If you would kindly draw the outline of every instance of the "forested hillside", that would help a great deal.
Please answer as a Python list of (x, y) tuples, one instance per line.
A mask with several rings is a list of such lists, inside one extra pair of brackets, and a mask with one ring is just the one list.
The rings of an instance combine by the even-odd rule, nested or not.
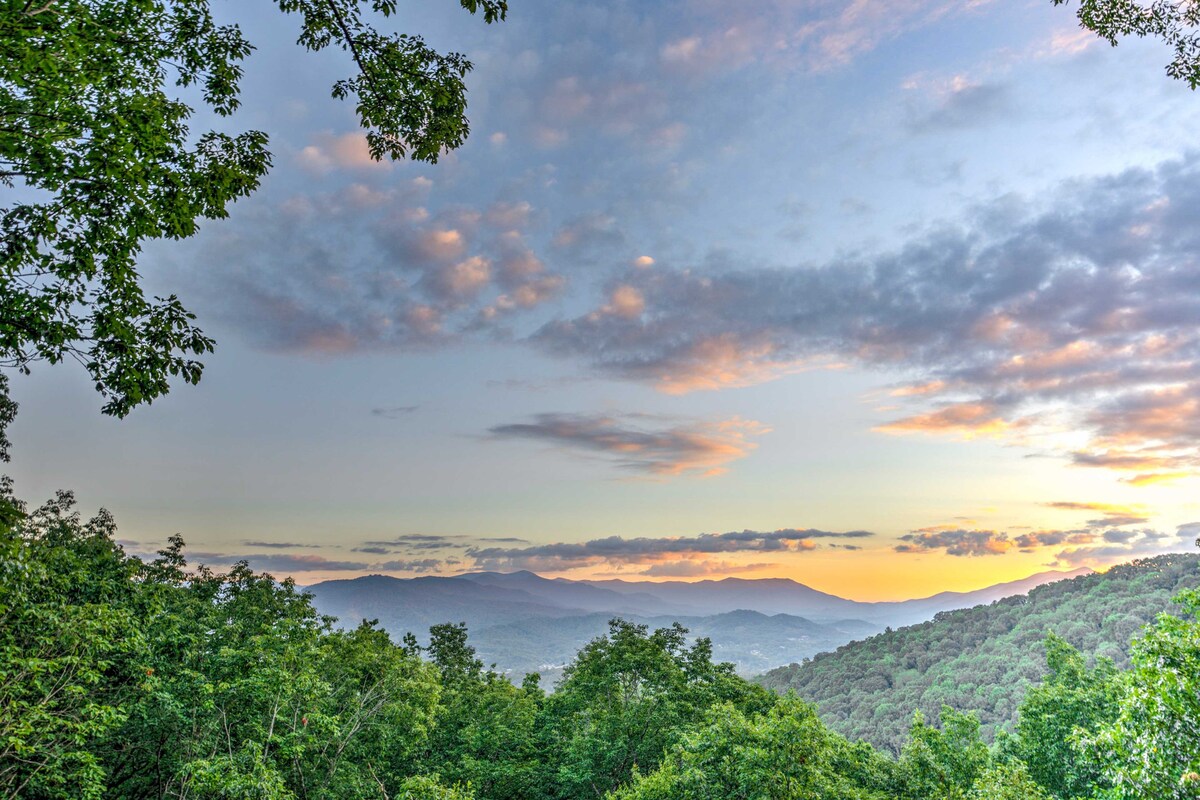
[(1087, 575), (1038, 587), (1023, 596), (1010, 597), (986, 606), (940, 613), (932, 621), (880, 634), (759, 677), (761, 684), (778, 691), (793, 689), (802, 697), (817, 704), (823, 719), (833, 728), (852, 739), (864, 739), (892, 752), (899, 752), (915, 710), (934, 717), (943, 704), (978, 713), (984, 737), (990, 741), (997, 729), (1013, 722), (1028, 687), (1043, 676), (1047, 657), (1043, 643), (1048, 633), (1056, 633), (1091, 659), (1103, 656), (1121, 667), (1127, 666), (1131, 640), (1162, 611), (1179, 611), (1172, 599), (1179, 591), (1200, 585), (1200, 556), (1173, 554), (1117, 566), (1105, 573)]
[[(0, 798), (28, 800), (183, 798), (198, 800), (672, 800), (686, 798), (769, 800), (1155, 800), (1200, 797), (1200, 591), (1182, 592), (1188, 618), (1163, 615), (1134, 647), (1128, 672), (1101, 658), (1093, 670), (1069, 643), (1051, 636), (1040, 656), (1033, 637), (1019, 660), (1030, 678), (1047, 675), (1023, 702), (1016, 732), (989, 749), (973, 712), (945, 707), (910, 722), (897, 756), (849, 740), (822, 722), (813, 706), (792, 695), (782, 697), (737, 676), (730, 664), (715, 663), (709, 640), (692, 641), (678, 624), (654, 630), (617, 619), (572, 658), (552, 694), (531, 678), (519, 686), (484, 668), (461, 625), (435, 625), (426, 648), (410, 636), (398, 644), (370, 622), (344, 632), (316, 613), (307, 594), (241, 564), (225, 575), (188, 565), (178, 537), (151, 563), (127, 556), (116, 542), (114, 520), (106, 513), (84, 522), (65, 493), (31, 514), (13, 502), (14, 516), (0, 525)], [(992, 606), (1014, 612), (1010, 623), (985, 624), (987, 608), (963, 612), (900, 634), (901, 639), (963, 621), (963, 640), (1005, 639), (1025, 611), (1040, 624), (1056, 618), (1048, 609), (1067, 607), (1102, 631), (1098, 642), (1161, 599), (1167, 587), (1194, 584), (1195, 557), (1169, 557), (1136, 564), (1111, 575), (1039, 590), (1031, 599)], [(866, 690), (886, 703), (887, 689), (875, 682)], [(996, 682), (991, 692), (1011, 693), (1011, 686)]]

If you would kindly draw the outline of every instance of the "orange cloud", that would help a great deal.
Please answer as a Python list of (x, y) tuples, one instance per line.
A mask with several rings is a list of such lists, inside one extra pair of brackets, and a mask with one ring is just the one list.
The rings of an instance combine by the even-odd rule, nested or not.
[(1140, 510), (1139, 506), (1108, 504), (1108, 503), (1061, 501), (1042, 503), (1046, 507), (1062, 510), (1087, 511), (1118, 515), (1128, 515), (1136, 513)]
[(360, 132), (349, 132), (341, 135), (326, 133), (318, 135), (315, 142), (303, 148), (298, 155), (298, 160), (303, 167), (316, 172), (327, 172), (336, 168), (349, 169), (391, 169), (392, 163), (388, 158), (378, 162), (371, 156), (366, 137)]
[(790, 373), (801, 371), (808, 366), (804, 360), (774, 358), (775, 347), (767, 341), (749, 345), (730, 333), (699, 340), (691, 345), (674, 366), (657, 376), (657, 388), (665, 394), (680, 395), (699, 390), (709, 390), (754, 385)]
[(626, 318), (638, 318), (643, 312), (646, 305), (644, 296), (637, 288), (627, 285), (619, 285), (611, 293), (609, 303), (603, 307), (602, 312), (608, 314)]
[(1129, 477), (1120, 479), (1124, 482), (1136, 486), (1142, 486), (1172, 483), (1186, 478), (1193, 477), (1195, 473), (1189, 472), (1161, 472), (1157, 473), (1142, 473)]
[(937, 411), (904, 418), (875, 427), (876, 431), (894, 434), (921, 433), (946, 433), (958, 435), (964, 438), (998, 437), (1021, 424), (1008, 422), (992, 405), (980, 402), (967, 402), (947, 406)]

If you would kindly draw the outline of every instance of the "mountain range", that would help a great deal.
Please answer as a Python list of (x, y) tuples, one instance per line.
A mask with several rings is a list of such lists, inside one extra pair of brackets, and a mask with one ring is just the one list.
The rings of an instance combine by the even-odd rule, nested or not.
[(1085, 568), (1069, 572), (1048, 572), (970, 592), (947, 592), (908, 601), (869, 603), (842, 598), (785, 578), (650, 582), (616, 580), (584, 581), (542, 577), (527, 571), (508, 573), (478, 572), (449, 577), (396, 578), (379, 575), (324, 582), (307, 587), (319, 612), (338, 618), (339, 625), (351, 627), (363, 619), (375, 619), (397, 639), (410, 631), (422, 639), (431, 625), (448, 622), (466, 622), (471, 642), (485, 662), (515, 677), (534, 671), (553, 677), (584, 643), (604, 633), (609, 619), (619, 617), (657, 629), (679, 621), (694, 635), (711, 638), (716, 659), (733, 662), (742, 673), (755, 673), (802, 660), (893, 626), (912, 625), (932, 618), (939, 612), (969, 607), (1028, 592), (1037, 586), (1091, 572)]

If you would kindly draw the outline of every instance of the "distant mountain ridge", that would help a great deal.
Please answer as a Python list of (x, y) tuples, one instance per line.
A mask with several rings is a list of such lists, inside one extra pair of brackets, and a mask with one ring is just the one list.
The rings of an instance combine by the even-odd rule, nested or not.
[(909, 601), (869, 603), (839, 597), (785, 578), (650, 582), (614, 580), (590, 581), (545, 578), (529, 571), (468, 573), (451, 577), (396, 578), (379, 575), (318, 583), (307, 588), (320, 612), (336, 617), (342, 626), (353, 626), (363, 619), (375, 619), (396, 638), (410, 631), (423, 640), (430, 626), (447, 622), (466, 622), (472, 643), (485, 661), (517, 676), (528, 671), (552, 672), (588, 641), (605, 632), (609, 618), (620, 617), (654, 628), (680, 621), (696, 636), (710, 636), (718, 659), (732, 661), (744, 673), (758, 672), (798, 661), (881, 631), (886, 626), (909, 625), (933, 618), (939, 612), (986, 603), (1054, 581), (1091, 571), (1048, 572), (970, 592), (946, 592)]

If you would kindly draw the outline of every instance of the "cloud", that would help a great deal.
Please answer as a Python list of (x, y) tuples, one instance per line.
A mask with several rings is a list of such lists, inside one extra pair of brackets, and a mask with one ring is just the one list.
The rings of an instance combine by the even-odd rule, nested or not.
[(420, 405), (405, 405), (403, 406), (379, 407), (371, 409), (371, 415), (388, 419), (397, 419), (414, 413), (420, 409)]
[(544, 413), (536, 415), (531, 422), (500, 425), (490, 428), (488, 432), (493, 439), (525, 439), (545, 443), (574, 452), (599, 455), (626, 471), (659, 476), (701, 475), (714, 476), (725, 472), (727, 464), (745, 457), (757, 446), (750, 438), (770, 431), (760, 423), (735, 417), (719, 421), (676, 420), (629, 414), (621, 415), (600, 415)]
[(1108, 532), (1104, 538), (1104, 544), (1061, 551), (1055, 556), (1057, 563), (1069, 566), (1112, 564), (1174, 551), (1191, 550), (1195, 544), (1197, 522), (1178, 526), (1174, 534), (1145, 529), (1129, 532)]
[(562, 249), (577, 255), (590, 252), (605, 252), (622, 247), (625, 241), (625, 236), (617, 226), (617, 221), (612, 215), (594, 212), (568, 220), (558, 229), (553, 238), (552, 243), (555, 248)]
[(937, 410), (900, 419), (878, 426), (874, 430), (890, 433), (953, 433), (968, 439), (983, 436), (1000, 436), (1021, 423), (1011, 423), (1005, 419), (1001, 410), (992, 404), (981, 402), (950, 403)]
[[(667, 393), (744, 386), (800, 369), (851, 364), (910, 376), (894, 393), (911, 411), (878, 427), (882, 431), (999, 436), (1024, 444), (1040, 442), (1075, 464), (1129, 472), (1137, 485), (1200, 470), (1200, 291), (1200, 153), (1151, 168), (1065, 182), (1035, 201), (1008, 196), (970, 209), (958, 222), (936, 224), (891, 252), (847, 255), (822, 263), (783, 268), (749, 267), (715, 255), (700, 269), (625, 269), (610, 280), (607, 299), (587, 314), (548, 322), (529, 340), (550, 354), (587, 361), (598, 374), (652, 383)], [(638, 315), (606, 313), (616, 288), (636, 291), (641, 303)], [(1083, 433), (1082, 446), (1063, 448), (1061, 433)]]
[(819, 541), (833, 539), (860, 539), (872, 537), (873, 533), (866, 531), (833, 532), (815, 529), (782, 529), (769, 532), (747, 530), (705, 534), (690, 537), (632, 538), (613, 536), (577, 543), (560, 542), (516, 548), (480, 547), (470, 548), (465, 552), (474, 562), (477, 569), (502, 570), (530, 569), (551, 572), (607, 565), (617, 567), (635, 564), (650, 567), (690, 556), (709, 554), (756, 553), (798, 553), (816, 549)]
[[(893, 548), (898, 553), (943, 553), (947, 555), (965, 557), (998, 556), (1014, 552), (1031, 553), (1046, 549), (1057, 549), (1051, 565), (1101, 567), (1138, 558), (1184, 549), (1200, 531), (1200, 522), (1179, 526), (1175, 534), (1163, 533), (1150, 528), (1130, 529), (1126, 526), (1145, 522), (1145, 517), (1127, 516), (1123, 517), (1110, 514), (1100, 519), (1090, 520), (1085, 528), (1037, 530), (1013, 535), (1005, 531), (965, 529), (948, 526), (939, 526), (913, 531), (903, 536)], [(1053, 503), (1048, 505), (1076, 510), (1094, 510), (1087, 507), (1104, 505), (1085, 503)]]
[(204, 563), (231, 564), (241, 561), (248, 561), (253, 568), (269, 572), (287, 574), (319, 571), (330, 572), (346, 571), (350, 572), (367, 570), (371, 567), (370, 563), (358, 561), (334, 560), (319, 555), (299, 554), (294, 555), (265, 553), (231, 554), (208, 552), (189, 553), (189, 558)]
[[(501, 325), (517, 312), (528, 312), (560, 296), (566, 278), (550, 270), (532, 251), (525, 229), (533, 210), (525, 201), (503, 201), (477, 207), (449, 206), (431, 211), (425, 206), (429, 180), (415, 179), (386, 189), (356, 191), (354, 186), (335, 191), (300, 194), (280, 206), (251, 205), (217, 236), (205, 240), (205, 264), (191, 276), (195, 291), (208, 299), (217, 315), (264, 349), (322, 355), (381, 350), (420, 350), (457, 343), (465, 337), (508, 338)], [(363, 191), (381, 197), (364, 206)]]
[(350, 170), (390, 170), (394, 163), (388, 158), (378, 161), (371, 157), (366, 137), (361, 131), (352, 131), (337, 135), (327, 132), (315, 135), (313, 142), (302, 149), (296, 157), (300, 165), (311, 172), (323, 174), (339, 168)]
[[(288, 554), (266, 553), (233, 554), (209, 552), (189, 553), (189, 559), (201, 563), (228, 565), (245, 560), (254, 569), (276, 574), (289, 575), (308, 573), (335, 572), (363, 573), (372, 572), (404, 572), (423, 573), (440, 571), (444, 566), (442, 559), (426, 558), (410, 560), (369, 561), (339, 560), (313, 554)], [(382, 548), (355, 548), (355, 552), (382, 553)]]
[(372, 565), (372, 569), (390, 572), (398, 571), (403, 572), (421, 573), (439, 572), (449, 563), (438, 559), (427, 558), (414, 560), (395, 560), (383, 562)]
[(973, 83), (960, 77), (952, 81), (938, 99), (936, 106), (912, 120), (909, 128), (918, 133), (934, 133), (964, 129), (1004, 117), (1011, 109), (1010, 89), (1005, 85), (993, 83)]
[(755, 572), (780, 566), (772, 563), (738, 564), (723, 561), (701, 560), (697, 561), (683, 560), (654, 564), (639, 572), (639, 575), (650, 577), (686, 578), (695, 577), (705, 577)]
[(450, 548), (461, 548), (465, 543), (475, 538), (463, 535), (407, 534), (384, 540), (366, 540), (355, 550), (359, 552), (384, 553), (406, 553), (410, 554), (430, 551), (443, 550)]
[(979, 556), (1000, 555), (1011, 549), (1014, 545), (1007, 535), (988, 530), (956, 530), (923, 531), (907, 534), (899, 538), (904, 543), (895, 546), (895, 552), (912, 553), (942, 551), (949, 555), (958, 556)]
[(248, 547), (253, 547), (277, 549), (312, 548), (320, 548), (322, 545), (314, 544), (295, 543), (289, 542), (263, 541), (243, 541), (242, 544)]
[(1067, 501), (1056, 501), (1042, 504), (1047, 507), (1063, 510), (1088, 511), (1094, 512), (1098, 511), (1108, 514), (1123, 514), (1128, 513), (1132, 510), (1129, 506), (1104, 503)]
[(1140, 486), (1164, 484), (1176, 482), (1185, 478), (1191, 477), (1194, 473), (1190, 472), (1177, 471), (1179, 472), (1163, 472), (1145, 473), (1137, 474), (1120, 479), (1124, 482), (1134, 486)]
[[(1086, 529), (1076, 529), (1072, 530), (1041, 530), (1018, 535), (1013, 540), (1016, 546), (1023, 552), (1031, 552), (1038, 548), (1059, 546), (1065, 544), (1079, 545), (1086, 544), (1096, 541), (1098, 535), (1093, 531)], [(1103, 535), (1108, 536), (1113, 531), (1108, 531)]]
[(1109, 514), (1102, 518), (1089, 520), (1087, 523), (1089, 527), (1098, 528), (1103, 528), (1124, 527), (1129, 525), (1145, 523), (1149, 521), (1149, 517), (1129, 514)]
[(658, 56), (665, 65), (694, 72), (725, 72), (758, 62), (777, 65), (784, 68), (822, 72), (841, 67), (897, 37), (952, 15), (971, 11), (986, 4), (986, 0), (962, 3), (948, 0), (894, 0), (885, 4), (866, 0), (841, 3), (818, 3), (781, 0), (753, 3), (717, 3), (700, 0), (691, 3), (689, 18), (698, 20), (691, 30), (681, 31), (661, 46)]

